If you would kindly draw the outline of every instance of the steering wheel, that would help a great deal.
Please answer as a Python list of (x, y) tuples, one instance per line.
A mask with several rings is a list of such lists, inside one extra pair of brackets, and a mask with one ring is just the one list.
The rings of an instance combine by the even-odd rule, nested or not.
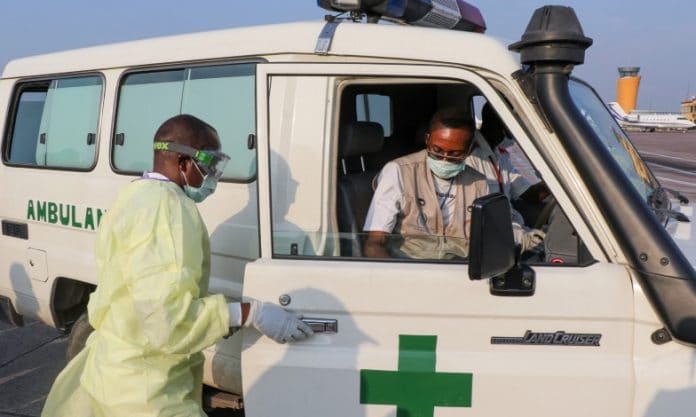
[(540, 229), (548, 223), (551, 214), (553, 210), (557, 204), (555, 197), (549, 196), (547, 201), (539, 214), (533, 227), (536, 229)]

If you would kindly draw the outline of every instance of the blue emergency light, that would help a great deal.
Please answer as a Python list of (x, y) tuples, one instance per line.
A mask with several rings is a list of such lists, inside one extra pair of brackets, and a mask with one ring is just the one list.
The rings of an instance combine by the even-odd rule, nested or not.
[(462, 0), (317, 0), (317, 4), (322, 8), (333, 11), (365, 14), (369, 17), (380, 17), (418, 26), (434, 27), (482, 33), (486, 30), (485, 22), (481, 13), (478, 8)]

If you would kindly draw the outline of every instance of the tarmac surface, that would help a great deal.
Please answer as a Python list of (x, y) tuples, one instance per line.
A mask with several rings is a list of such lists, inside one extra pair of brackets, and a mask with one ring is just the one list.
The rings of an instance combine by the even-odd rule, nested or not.
[[(0, 417), (39, 417), (46, 396), (54, 379), (65, 365), (65, 355), (67, 336), (36, 321), (28, 321), (24, 327), (15, 327), (3, 321), (3, 314), (0, 309)], [(631, 138), (635, 145), (663, 186), (679, 190), (692, 201), (696, 203), (696, 131), (686, 133), (630, 133)], [(233, 414), (222, 410), (209, 415), (218, 417)]]
[(684, 133), (631, 133), (630, 137), (642, 156), (662, 185), (661, 186), (679, 191), (693, 202), (696, 202), (696, 131)]
[(65, 365), (65, 354), (67, 337), (56, 330), (37, 321), (26, 322), (24, 327), (16, 327), (2, 321), (4, 314), (0, 309), (0, 417), (10, 417), (39, 416), (46, 396), (54, 379)]

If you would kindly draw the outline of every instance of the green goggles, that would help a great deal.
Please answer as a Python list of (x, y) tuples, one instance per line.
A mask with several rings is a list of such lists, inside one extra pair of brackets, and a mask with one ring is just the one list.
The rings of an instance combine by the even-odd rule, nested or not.
[(191, 157), (205, 175), (218, 179), (222, 176), (225, 168), (230, 159), (228, 155), (220, 151), (212, 150), (200, 150), (184, 145), (172, 142), (154, 142), (154, 151), (170, 151)]

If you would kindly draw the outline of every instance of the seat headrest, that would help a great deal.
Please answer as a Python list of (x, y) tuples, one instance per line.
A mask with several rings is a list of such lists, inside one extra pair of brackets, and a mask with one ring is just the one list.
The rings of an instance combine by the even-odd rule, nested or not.
[(382, 126), (378, 123), (374, 122), (352, 122), (344, 125), (341, 130), (340, 134), (339, 153), (339, 158), (344, 158), (377, 152), (382, 149), (384, 141), (384, 134)]

